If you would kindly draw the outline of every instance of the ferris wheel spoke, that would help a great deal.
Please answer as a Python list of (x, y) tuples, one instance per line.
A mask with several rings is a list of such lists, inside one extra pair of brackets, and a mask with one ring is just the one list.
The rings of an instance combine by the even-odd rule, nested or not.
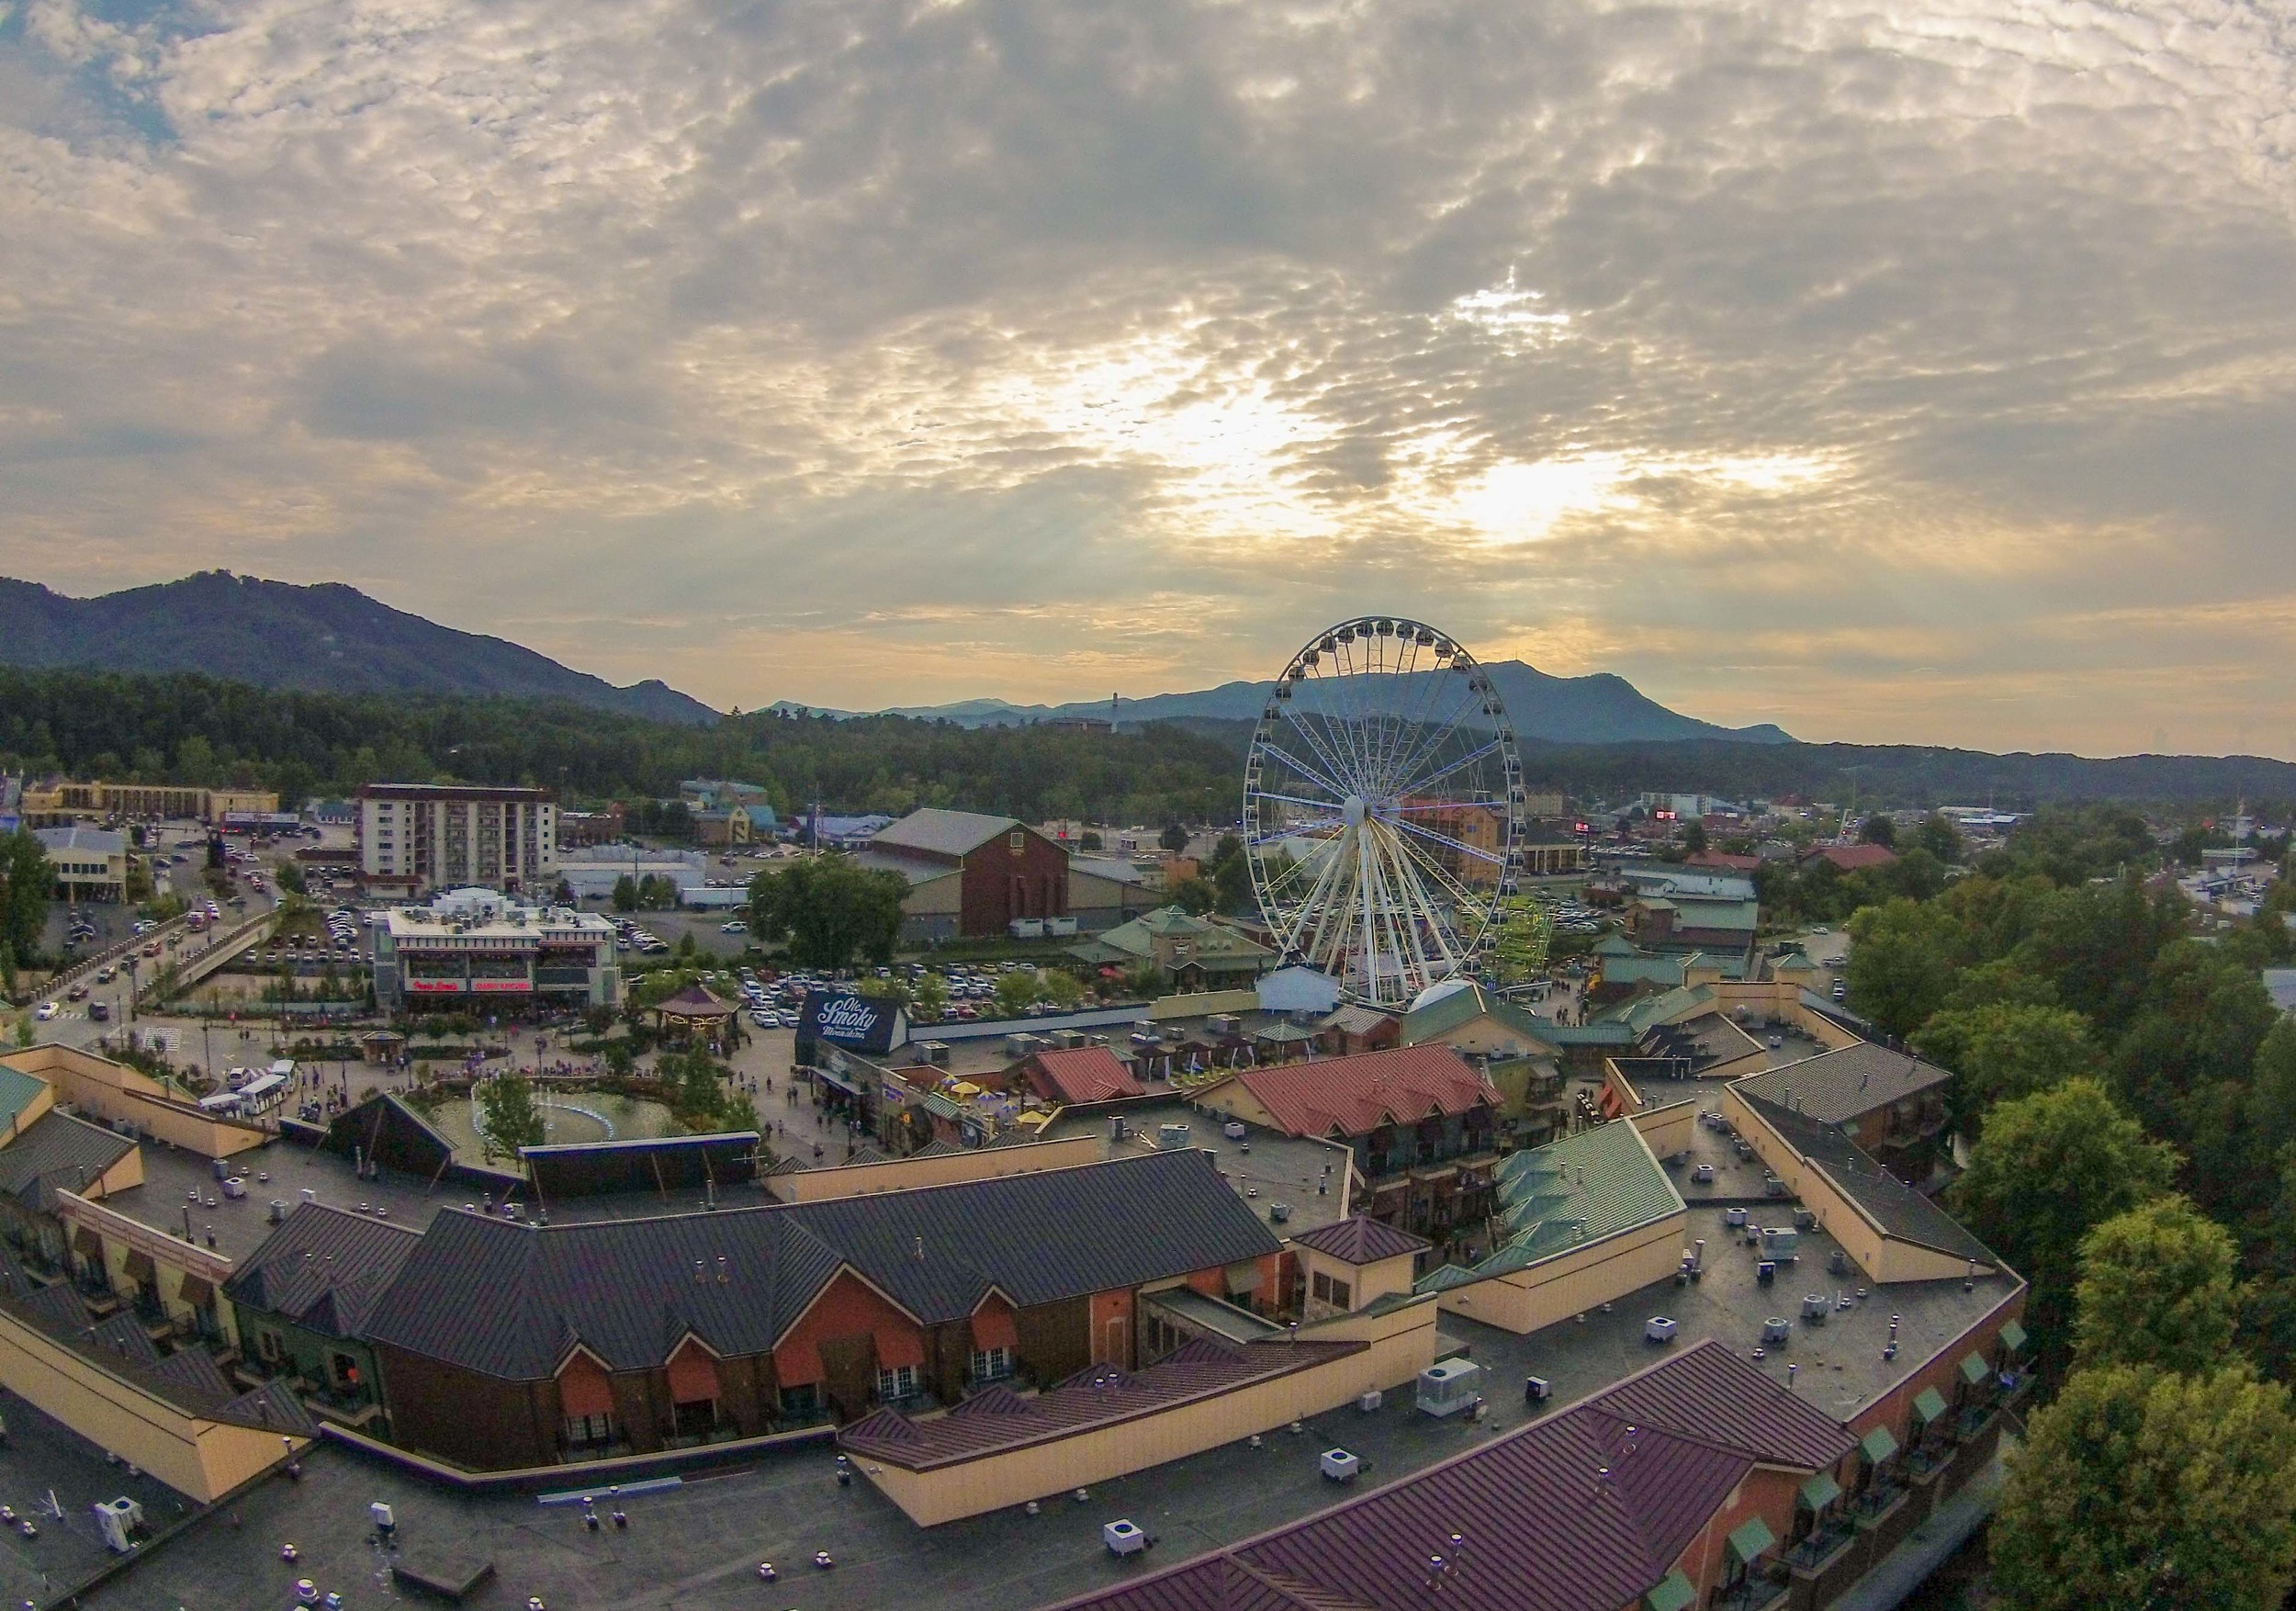
[(1424, 731), (1414, 739), (1413, 746), (1395, 770), (1399, 784), (1388, 793), (1398, 796), (1409, 793), (1415, 775), (1421, 768), (1438, 759), (1446, 747), (1469, 716), (1481, 712), (1483, 700), (1469, 687), (1462, 690), (1465, 695), (1455, 708), (1447, 713), (1444, 725), (1430, 738)]
[(1446, 866), (1426, 848), (1399, 835), (1396, 843), (1411, 861), (1447, 896), (1457, 912), (1469, 913), (1476, 911), (1486, 904), (1485, 899)]
[(1396, 797), (1402, 798), (1423, 792), (1446, 777), (1453, 775), (1489, 754), (1503, 749), (1504, 746), (1500, 738), (1493, 737), (1491, 740), (1438, 770), (1410, 781), (1392, 792)]
[(1443, 950), (1440, 926), (1435, 906), (1401, 853), (1397, 836), (1383, 831), (1379, 836), (1379, 848), (1390, 864), (1387, 880), (1396, 893), (1402, 918), (1403, 939), (1414, 963), (1415, 982), (1422, 986), (1433, 980), (1433, 973), (1422, 937), (1423, 927)]
[(1332, 817), (1338, 817), (1342, 811), (1342, 803), (1337, 801), (1322, 801), (1255, 788), (1249, 791), (1246, 798), (1277, 801), (1307, 807), (1322, 812)]
[[(1424, 675), (1426, 680), (1420, 689), (1420, 696), (1407, 719), (1399, 719), (1392, 754), (1400, 758), (1412, 753), (1429, 715), (1440, 701), (1446, 679), (1440, 670), (1432, 668), (1424, 673), (1417, 671), (1417, 644), (1414, 637), (1411, 674)], [(1384, 791), (1390, 795), (1401, 794), (1400, 790), (1390, 788)]]
[(1311, 767), (1272, 741), (1262, 739), (1258, 747), (1261, 754), (1279, 760), (1301, 776), (1330, 791), (1335, 799), (1344, 799), (1349, 792), (1329, 777)]
[(1350, 715), (1352, 701), (1345, 689), (1355, 679), (1352, 657), (1345, 654), (1346, 645), (1334, 652), (1345, 667), (1346, 674), (1325, 677), (1319, 663), (1314, 677), (1321, 703), (1327, 701), (1331, 708), (1315, 711), (1318, 720), (1325, 725), (1325, 735), (1334, 751), (1346, 758), (1341, 774), (1354, 782), (1352, 792), (1364, 793), (1367, 781), (1365, 775), (1366, 758)]
[[(1422, 880), (1412, 858), (1410, 845), (1396, 835), (1389, 846), (1401, 878), (1414, 893), (1420, 905), (1431, 917), (1425, 928), (1442, 959), (1445, 974), (1455, 973), (1461, 963), (1461, 957), (1451, 948), (1445, 925), (1434, 919), (1436, 904)], [(1421, 955), (1422, 967), (1433, 983), (1432, 964), (1422, 951)]]
[(1301, 704), (1296, 688), (1294, 698), (1285, 703), (1287, 718), (1313, 753), (1323, 762), (1334, 783), (1334, 792), (1343, 795), (1356, 792), (1352, 786), (1342, 786), (1353, 774), (1344, 757), (1344, 749), (1329, 741), (1334, 735), (1322, 728), (1322, 717), (1316, 714), (1313, 725), (1309, 719), (1311, 714), (1300, 707)]
[(1497, 855), (1460, 839), (1439, 833), (1416, 823), (1396, 822), (1396, 827), (1421, 839), (1476, 858), (1495, 867), (1504, 867), (1505, 856)]

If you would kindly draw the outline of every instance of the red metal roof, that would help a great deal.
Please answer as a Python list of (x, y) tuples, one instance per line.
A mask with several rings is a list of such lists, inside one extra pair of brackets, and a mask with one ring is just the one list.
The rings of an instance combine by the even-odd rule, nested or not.
[(1273, 1116), (1278, 1126), (1296, 1135), (1323, 1137), (1335, 1132), (1345, 1136), (1364, 1135), (1389, 1122), (1411, 1124), (1435, 1114), (1456, 1115), (1482, 1103), (1497, 1109), (1503, 1099), (1490, 1082), (1448, 1045), (1424, 1045), (1362, 1053), (1353, 1055), (1246, 1070), (1235, 1077)]
[[(1851, 1447), (1848, 1433), (1716, 1342), (1676, 1354), (1596, 1398), (1330, 1510), (1124, 1587), (1065, 1602), (1059, 1611), (1421, 1611), (1436, 1601), (1455, 1611), (1616, 1611), (1661, 1581), (1683, 1549), (1759, 1461), (1805, 1470), (1829, 1465)], [(1435, 1558), (1444, 1559), (1439, 1592), (1431, 1590)]]
[(1294, 1243), (1356, 1266), (1365, 1265), (1397, 1256), (1414, 1254), (1433, 1246), (1428, 1240), (1359, 1214), (1352, 1218), (1300, 1233), (1293, 1238)]
[(1145, 1094), (1145, 1088), (1109, 1049), (1097, 1046), (1069, 1050), (1047, 1050), (1033, 1053), (1030, 1061), (1041, 1071), (1057, 1099), (1066, 1104), (1080, 1105)]

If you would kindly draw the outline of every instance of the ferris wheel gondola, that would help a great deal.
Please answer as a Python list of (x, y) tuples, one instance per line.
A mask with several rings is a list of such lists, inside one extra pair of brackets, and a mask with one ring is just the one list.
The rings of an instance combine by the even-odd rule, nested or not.
[(1286, 959), (1329, 973), (1351, 999), (1384, 1008), (1403, 1008), (1429, 986), (1480, 971), (1491, 943), (1494, 920), (1516, 892), (1525, 801), (1521, 760), (1502, 701), (1487, 672), (1453, 639), (1419, 622), (1370, 615), (1339, 624), (1307, 643), (1287, 664), (1259, 717), (1245, 766), (1243, 822), (1245, 852), (1260, 912)]

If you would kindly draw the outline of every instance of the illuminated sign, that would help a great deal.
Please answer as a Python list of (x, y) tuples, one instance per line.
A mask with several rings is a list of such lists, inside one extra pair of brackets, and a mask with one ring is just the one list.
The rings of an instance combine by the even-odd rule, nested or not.
[(416, 993), (459, 993), (466, 989), (465, 981), (458, 979), (411, 979), (406, 982), (406, 990)]
[(523, 978), (489, 978), (471, 980), (470, 988), (478, 992), (524, 992), (530, 988), (529, 982)]

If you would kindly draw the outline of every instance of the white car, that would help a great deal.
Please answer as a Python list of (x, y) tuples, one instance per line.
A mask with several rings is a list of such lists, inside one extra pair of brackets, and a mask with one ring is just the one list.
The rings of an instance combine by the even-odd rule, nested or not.
[(59, 1010), (58, 1004), (51, 1000), (41, 1002), (37, 1008), (35, 1016), (38, 1020), (43, 1022), (52, 1020), (58, 1016)]
[(746, 921), (737, 919), (721, 924), (719, 930), (723, 935), (744, 934), (748, 930)]
[(749, 1019), (756, 1027), (769, 1029), (779, 1027), (777, 1015), (761, 1008), (751, 1010)]

